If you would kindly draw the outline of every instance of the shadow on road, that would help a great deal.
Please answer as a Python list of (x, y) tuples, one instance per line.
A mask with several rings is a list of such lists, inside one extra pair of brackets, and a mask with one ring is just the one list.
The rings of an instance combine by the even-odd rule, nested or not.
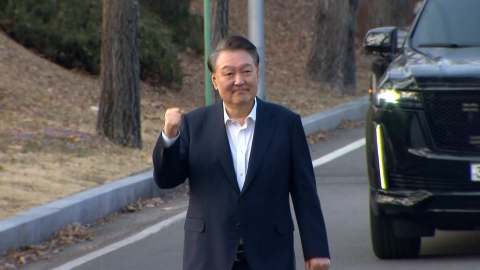
[(421, 259), (436, 259), (447, 258), (451, 259), (452, 257), (461, 258), (471, 257), (480, 258), (480, 231), (465, 232), (451, 231), (437, 231), (436, 237), (430, 238), (423, 238), (422, 241)]

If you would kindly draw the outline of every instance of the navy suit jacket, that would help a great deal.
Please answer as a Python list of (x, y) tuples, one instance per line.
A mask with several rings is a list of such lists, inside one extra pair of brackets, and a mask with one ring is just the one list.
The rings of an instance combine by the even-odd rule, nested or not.
[(325, 225), (317, 192), (315, 178), (310, 154), (300, 116), (281, 106), (261, 101), (257, 98), (257, 114), (250, 158), (244, 186), (240, 191), (237, 181), (225, 126), (222, 102), (195, 110), (184, 115), (180, 129), (180, 137), (172, 146), (165, 148), (161, 134), (153, 151), (154, 180), (161, 189), (174, 188), (189, 179), (190, 193), (189, 204), (184, 227), (185, 232), (183, 268), (187, 270), (228, 270), (232, 268), (240, 238), (242, 239), (247, 258), (252, 268), (266, 270), (295, 269), (295, 261), (293, 235), (294, 225), (290, 209), (289, 196), (291, 196), (298, 224), (305, 259), (316, 257), (329, 257), (329, 250)]

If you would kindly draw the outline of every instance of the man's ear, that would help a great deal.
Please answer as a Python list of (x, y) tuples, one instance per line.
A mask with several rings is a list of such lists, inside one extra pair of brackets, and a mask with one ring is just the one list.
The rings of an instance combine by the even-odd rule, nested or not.
[(258, 66), (256, 70), (257, 74), (257, 78), (259, 84), (260, 76), (259, 68)]
[(210, 76), (212, 83), (213, 86), (215, 90), (219, 90), (217, 88), (216, 82), (216, 78), (217, 79), (215, 74), (213, 73), (211, 73)]

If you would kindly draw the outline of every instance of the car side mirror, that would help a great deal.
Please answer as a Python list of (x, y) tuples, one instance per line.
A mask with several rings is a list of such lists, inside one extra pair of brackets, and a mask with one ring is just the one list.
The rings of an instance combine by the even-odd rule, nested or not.
[(363, 44), (364, 50), (368, 53), (374, 53), (381, 54), (390, 53), (393, 55), (397, 53), (398, 49), (397, 45), (397, 41), (398, 35), (396, 27), (383, 27), (381, 28), (375, 28), (368, 31), (365, 37)]

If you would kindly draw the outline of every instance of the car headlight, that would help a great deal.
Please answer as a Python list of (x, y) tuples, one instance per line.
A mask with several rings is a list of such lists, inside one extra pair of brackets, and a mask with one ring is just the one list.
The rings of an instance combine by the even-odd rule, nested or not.
[(410, 91), (404, 91), (389, 89), (378, 89), (374, 94), (373, 102), (375, 106), (382, 107), (387, 107), (396, 108), (394, 107), (403, 108), (408, 108), (417, 109), (422, 108), (422, 104), (418, 93)]

